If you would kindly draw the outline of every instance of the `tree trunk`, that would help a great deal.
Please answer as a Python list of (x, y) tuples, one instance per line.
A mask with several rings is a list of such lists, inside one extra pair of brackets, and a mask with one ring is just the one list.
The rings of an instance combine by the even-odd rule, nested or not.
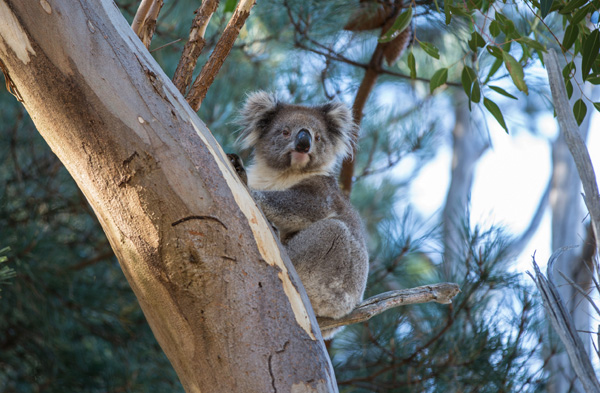
[(111, 0), (93, 2), (0, 0), (0, 65), (18, 97), (22, 99), (39, 131), (72, 175), (93, 208), (156, 337), (177, 372), (187, 392), (314, 392), (337, 391), (332, 368), (308, 300), (288, 259), (273, 238), (270, 227), (228, 163), (221, 148), (137, 38)]
[(455, 108), (455, 125), (452, 133), (453, 149), (453, 156), (451, 166), (451, 179), (442, 216), (444, 253), (443, 269), (446, 279), (453, 279), (462, 275), (465, 269), (463, 260), (467, 250), (466, 229), (468, 224), (464, 221), (469, 218), (467, 212), (474, 174), (476, 165), (483, 153), (489, 148), (489, 144), (480, 127), (475, 126), (480, 119), (470, 112), (463, 92), (456, 90), (453, 97), (456, 103)]
[[(587, 239), (584, 223), (587, 214), (583, 209), (583, 201), (581, 193), (581, 181), (572, 155), (568, 147), (562, 130), (553, 146), (552, 155), (553, 168), (551, 198), (552, 225), (551, 246), (552, 250), (557, 250), (562, 247), (579, 246)], [(582, 340), (585, 349), (589, 355), (591, 346), (589, 333), (581, 333), (590, 331), (590, 314), (588, 301), (560, 275), (559, 270), (585, 290), (589, 289), (592, 283), (593, 265), (582, 257), (584, 246), (565, 251), (556, 263), (556, 284), (561, 296), (564, 300)], [(582, 392), (583, 388), (579, 382), (575, 382), (576, 376), (575, 372), (566, 353), (562, 353), (553, 357), (548, 364), (550, 379), (548, 389), (549, 393), (559, 393), (568, 391)], [(589, 112), (579, 128), (582, 138), (586, 140), (590, 125), (591, 116)], [(581, 57), (577, 57), (575, 61), (577, 72), (574, 78), (581, 82)], [(582, 98), (582, 91), (575, 88), (570, 104), (570, 108), (578, 98)], [(591, 85), (587, 84), (582, 87), (587, 97), (592, 97)]]

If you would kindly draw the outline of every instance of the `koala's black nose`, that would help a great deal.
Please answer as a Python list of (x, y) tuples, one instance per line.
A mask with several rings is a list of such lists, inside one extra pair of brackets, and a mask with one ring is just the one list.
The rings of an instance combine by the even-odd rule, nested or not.
[(295, 149), (297, 152), (304, 153), (308, 153), (310, 149), (311, 145), (311, 135), (309, 131), (305, 129), (301, 129), (296, 136), (295, 143)]

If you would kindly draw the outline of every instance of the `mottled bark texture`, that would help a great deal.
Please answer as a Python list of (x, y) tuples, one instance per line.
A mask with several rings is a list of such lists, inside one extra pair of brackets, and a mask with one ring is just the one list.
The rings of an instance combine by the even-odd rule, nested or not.
[(220, 147), (139, 41), (111, 0), (93, 2), (0, 0), (0, 65), (19, 93), (37, 128), (72, 175), (93, 208), (154, 333), (177, 372), (186, 392), (318, 392), (337, 391), (332, 369), (307, 298), (287, 258), (281, 253), (266, 221), (228, 163)]

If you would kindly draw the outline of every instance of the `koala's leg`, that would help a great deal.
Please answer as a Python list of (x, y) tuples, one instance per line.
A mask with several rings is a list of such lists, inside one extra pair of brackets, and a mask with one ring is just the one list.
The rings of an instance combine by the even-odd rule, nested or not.
[(349, 313), (362, 298), (366, 283), (368, 264), (368, 257), (362, 247), (356, 243), (346, 225), (341, 221), (334, 219), (327, 219), (316, 222), (295, 235), (287, 242), (286, 247), (289, 256), (295, 267), (306, 290), (316, 315), (322, 317), (339, 318)]

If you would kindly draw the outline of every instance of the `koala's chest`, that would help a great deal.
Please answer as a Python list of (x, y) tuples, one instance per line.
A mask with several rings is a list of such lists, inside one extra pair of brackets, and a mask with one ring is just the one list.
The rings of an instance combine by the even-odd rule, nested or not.
[(248, 182), (248, 186), (252, 189), (260, 191), (283, 191), (288, 189), (308, 178), (315, 175), (313, 174), (291, 174), (279, 173), (263, 166), (257, 166), (252, 166), (247, 170)]

